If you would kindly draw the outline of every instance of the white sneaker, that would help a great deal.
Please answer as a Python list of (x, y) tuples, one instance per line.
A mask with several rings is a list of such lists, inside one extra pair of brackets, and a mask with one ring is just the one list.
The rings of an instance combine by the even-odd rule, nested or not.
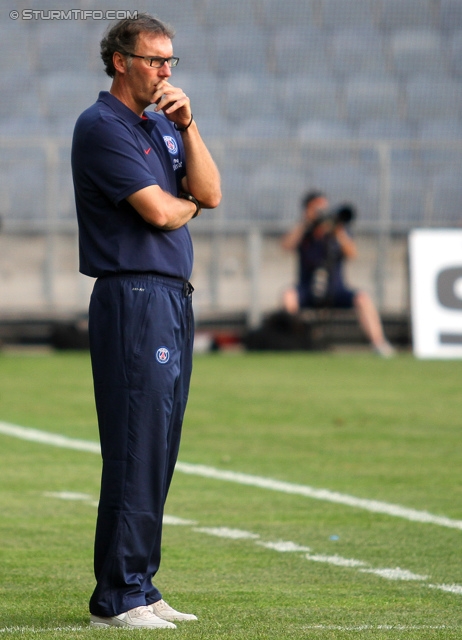
[(155, 615), (164, 620), (171, 621), (190, 621), (197, 620), (197, 617), (193, 614), (183, 613), (179, 612), (174, 609), (163, 600), (162, 599), (158, 601), (149, 605), (149, 607)]
[(149, 606), (140, 606), (119, 615), (110, 617), (102, 617), (91, 615), (90, 622), (90, 627), (109, 627), (111, 626), (120, 627), (153, 629), (158, 628), (176, 628), (176, 625), (155, 615)]

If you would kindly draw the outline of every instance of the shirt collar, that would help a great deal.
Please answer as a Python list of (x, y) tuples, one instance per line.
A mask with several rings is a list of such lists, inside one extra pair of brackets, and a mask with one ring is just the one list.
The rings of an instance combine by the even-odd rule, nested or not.
[(144, 120), (140, 117), (117, 98), (108, 91), (101, 91), (98, 96), (98, 100), (104, 103), (108, 106), (118, 115), (122, 117), (126, 121), (130, 124), (135, 125), (142, 123)]

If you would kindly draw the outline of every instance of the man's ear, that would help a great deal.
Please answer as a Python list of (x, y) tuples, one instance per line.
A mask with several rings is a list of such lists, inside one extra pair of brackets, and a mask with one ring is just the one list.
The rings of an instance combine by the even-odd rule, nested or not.
[(113, 63), (115, 70), (119, 73), (123, 74), (127, 73), (128, 69), (127, 60), (126, 56), (122, 55), (121, 53), (116, 51), (113, 55)]

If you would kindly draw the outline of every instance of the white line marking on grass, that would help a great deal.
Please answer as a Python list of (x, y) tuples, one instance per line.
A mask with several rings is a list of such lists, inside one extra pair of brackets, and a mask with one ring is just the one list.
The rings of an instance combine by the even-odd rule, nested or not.
[(46, 497), (56, 498), (64, 500), (75, 501), (80, 501), (85, 503), (93, 507), (98, 507), (98, 501), (93, 499), (90, 495), (81, 493), (72, 492), (64, 491), (59, 492), (45, 492), (42, 494)]
[(11, 627), (0, 628), (0, 633), (9, 633), (34, 634), (43, 633), (58, 632), (93, 631), (92, 627), (70, 627), (72, 626), (64, 627), (43, 628), (27, 627), (22, 627), (17, 626)]
[[(342, 626), (317, 624), (319, 625), (302, 625), (301, 630), (315, 630), (338, 631), (342, 632), (355, 631), (359, 632), (372, 630), (373, 631), (415, 631), (438, 630), (454, 630), (460, 628), (456, 626), (440, 625), (370, 625)], [(90, 626), (82, 627), (62, 627), (46, 628), (24, 627), (17, 626), (11, 627), (0, 628), (0, 633), (41, 634), (39, 633), (62, 632), (90, 632), (94, 635), (94, 631)], [(116, 632), (119, 629), (114, 626)]]
[(377, 575), (386, 579), (392, 580), (415, 581), (423, 581), (427, 580), (429, 576), (423, 575), (415, 574), (409, 571), (398, 568), (393, 569), (387, 568), (381, 569), (361, 569), (360, 571), (363, 573), (368, 573)]
[[(98, 501), (95, 501), (89, 494), (77, 493), (62, 491), (63, 492), (44, 492), (43, 496), (66, 500), (81, 501), (95, 507), (98, 507)], [(164, 514), (163, 519), (163, 524), (178, 526), (193, 526), (198, 524), (197, 521), (184, 519), (170, 515)]]
[[(305, 553), (304, 557), (311, 561), (335, 565), (339, 567), (354, 568), (360, 572), (373, 574), (388, 580), (415, 581), (426, 581), (430, 576), (416, 574), (408, 570), (399, 568), (381, 568), (375, 569), (371, 567), (369, 563), (355, 559), (346, 558), (336, 555), (326, 555)], [(254, 533), (237, 529), (230, 529), (226, 527), (218, 527), (214, 528), (202, 527), (195, 527), (193, 531), (230, 539), (254, 539), (257, 545), (282, 553), (287, 552), (297, 552), (309, 550), (309, 548), (301, 546), (291, 541), (266, 542), (259, 540), (260, 536)], [(449, 592), (462, 595), (462, 588), (457, 585), (426, 585), (432, 588), (440, 589)]]
[(347, 626), (325, 625), (320, 624), (318, 625), (303, 625), (302, 630), (317, 630), (340, 631), (358, 631), (358, 632), (371, 630), (378, 631), (385, 630), (390, 631), (439, 630), (450, 630), (458, 628), (458, 627), (443, 625), (369, 625)]
[[(44, 492), (43, 496), (66, 500), (81, 501), (92, 506), (97, 507), (98, 505), (98, 501), (96, 501), (88, 494), (60, 491), (62, 492)], [(198, 524), (197, 521), (184, 519), (170, 515), (164, 514), (163, 519), (163, 524), (178, 526), (193, 526)]]
[(346, 494), (331, 491), (327, 489), (316, 489), (312, 487), (282, 481), (230, 471), (220, 470), (205, 466), (178, 462), (175, 469), (183, 473), (221, 480), (230, 481), (240, 484), (262, 488), (290, 494), (299, 495), (324, 501), (342, 504), (374, 512), (402, 518), (411, 521), (430, 523), (445, 527), (454, 528), (462, 530), (462, 521), (434, 515), (424, 511), (420, 511), (385, 502), (359, 498)]
[(199, 528), (195, 528), (194, 531), (214, 536), (225, 538), (238, 540), (239, 539), (256, 539), (260, 537), (260, 535), (249, 532), (241, 530), (224, 527), (209, 528), (205, 527), (201, 527)]
[[(163, 523), (178, 526), (193, 526), (193, 531), (223, 538), (238, 540), (250, 539), (254, 541), (256, 545), (281, 553), (291, 552), (304, 553), (303, 557), (310, 561), (329, 564), (340, 567), (357, 569), (359, 572), (373, 574), (388, 580), (419, 581), (425, 581), (430, 577), (412, 573), (408, 570), (397, 568), (393, 569), (387, 568), (373, 569), (369, 563), (360, 560), (346, 558), (336, 555), (327, 555), (306, 553), (311, 548), (289, 541), (262, 541), (259, 534), (234, 528), (222, 527), (197, 527), (197, 521), (183, 519), (175, 516), (164, 515)], [(87, 504), (98, 505), (89, 495), (62, 491), (64, 492), (47, 492), (43, 494), (48, 497), (69, 500), (81, 500)], [(462, 585), (438, 585), (430, 584), (426, 587), (440, 590), (462, 596)]]
[(0, 433), (24, 440), (70, 449), (100, 454), (100, 445), (95, 442), (71, 438), (57, 434), (42, 431), (35, 429), (9, 424), (4, 422), (0, 422)]
[(330, 564), (342, 567), (347, 567), (351, 568), (362, 567), (368, 566), (368, 563), (359, 560), (351, 559), (344, 558), (337, 555), (332, 556), (315, 554), (315, 555), (308, 554), (304, 557), (311, 561)]
[(431, 584), (430, 583), (429, 588), (441, 590), (446, 592), (453, 593), (458, 595), (462, 595), (462, 586), (460, 585), (455, 584), (449, 585), (444, 584), (440, 585), (435, 585)]
[(290, 541), (286, 541), (268, 542), (258, 541), (256, 544), (263, 547), (280, 552), (284, 553), (289, 552), (308, 552), (311, 550), (309, 547), (301, 546), (297, 544)]
[(197, 521), (184, 519), (177, 517), (169, 515), (164, 514), (163, 519), (163, 524), (166, 524), (176, 526), (193, 526), (198, 524)]
[[(297, 495), (333, 503), (342, 504), (372, 512), (379, 513), (412, 521), (433, 524), (444, 527), (462, 530), (462, 520), (455, 520), (447, 517), (434, 515), (430, 513), (375, 500), (359, 498), (326, 489), (317, 489), (309, 486), (296, 484), (237, 472), (221, 470), (202, 465), (178, 462), (175, 469), (179, 472), (193, 475), (276, 491), (288, 494)], [(100, 445), (95, 442), (80, 440), (32, 429), (0, 422), (0, 433), (22, 439), (60, 447), (100, 454)]]
[(59, 492), (45, 492), (43, 495), (46, 497), (52, 497), (61, 499), (65, 500), (78, 501), (93, 501), (92, 497), (87, 494), (70, 492), (64, 491)]
[[(387, 568), (383, 568), (375, 569), (362, 567), (370, 567), (369, 563), (360, 560), (344, 558), (337, 555), (329, 555), (311, 554), (307, 553), (304, 557), (311, 561), (335, 565), (341, 567), (356, 568), (363, 573), (370, 573), (389, 580), (418, 581), (425, 581), (429, 577), (412, 573), (411, 571), (398, 568), (393, 569)], [(250, 539), (257, 540), (256, 544), (278, 552), (297, 551), (301, 550), (305, 551), (306, 547), (300, 546), (290, 541), (268, 542), (259, 541), (260, 536), (254, 533), (237, 529), (232, 529), (225, 527), (207, 528), (209, 527), (195, 527), (193, 531), (224, 538), (233, 539)], [(455, 592), (453, 588), (450, 592)]]

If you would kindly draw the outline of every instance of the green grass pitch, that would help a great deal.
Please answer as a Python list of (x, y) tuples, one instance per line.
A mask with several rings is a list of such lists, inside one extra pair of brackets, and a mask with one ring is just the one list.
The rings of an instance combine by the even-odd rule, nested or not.
[[(184, 523), (164, 525), (163, 563), (156, 582), (171, 605), (197, 613), (199, 622), (179, 624), (177, 631), (88, 630), (88, 599), (93, 587), (92, 550), (100, 471), (100, 456), (0, 435), (0, 638), (75, 638), (162, 634), (191, 639), (392, 639), (409, 640), (462, 638), (462, 591), (443, 591), (441, 585), (462, 586), (461, 529), (381, 514), (357, 507), (176, 471), (166, 512)], [(386, 362), (369, 354), (206, 354), (196, 357), (179, 461), (302, 485), (419, 510), (462, 521), (461, 406), (462, 361), (417, 361), (407, 354)], [(98, 441), (88, 353), (20, 354), (0, 353), (0, 421), (79, 439)]]

